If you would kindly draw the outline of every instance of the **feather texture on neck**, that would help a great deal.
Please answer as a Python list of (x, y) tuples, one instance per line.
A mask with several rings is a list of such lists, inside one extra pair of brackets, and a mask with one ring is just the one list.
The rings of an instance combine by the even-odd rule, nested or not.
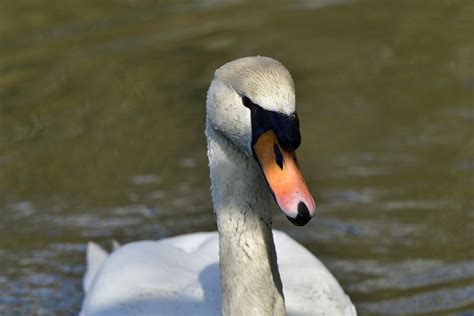
[(208, 142), (208, 153), (210, 165), (213, 201), (217, 219), (219, 234), (221, 280), (223, 309), (224, 315), (286, 315), (285, 311), (281, 280), (278, 271), (275, 248), (271, 228), (271, 194), (263, 176), (254, 160), (230, 142), (221, 134), (208, 125), (206, 131)]

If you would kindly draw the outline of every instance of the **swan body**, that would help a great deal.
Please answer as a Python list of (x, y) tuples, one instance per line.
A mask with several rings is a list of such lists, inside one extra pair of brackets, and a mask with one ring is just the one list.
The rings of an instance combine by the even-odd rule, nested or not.
[[(108, 316), (151, 315), (221, 315), (221, 292), (219, 278), (219, 260), (218, 249), (219, 237), (217, 232), (188, 234), (156, 241), (141, 241), (128, 244), (109, 255), (92, 243), (88, 247), (88, 253), (93, 255), (88, 257), (88, 269), (98, 267), (84, 285), (86, 292), (82, 315)], [(273, 234), (278, 256), (278, 264), (284, 287), (287, 315), (355, 315), (352, 304), (335, 279), (320, 261), (306, 249), (283, 232), (274, 230)], [(298, 262), (298, 274), (294, 269), (294, 262)]]
[(305, 183), (294, 152), (301, 142), (295, 104), (294, 84), (288, 71), (280, 62), (270, 58), (257, 56), (239, 59), (226, 64), (217, 70), (207, 94), (206, 111), (206, 132), (211, 182), (211, 190), (218, 228), (218, 232), (192, 234), (156, 241), (145, 241), (128, 244), (109, 255), (91, 243), (88, 248), (88, 269), (84, 281), (85, 295), (81, 315), (287, 315), (356, 315), (355, 308), (336, 280), (318, 259), (302, 246), (282, 232), (272, 231), (272, 208), (275, 202), (293, 224), (303, 226), (314, 216), (315, 204)]

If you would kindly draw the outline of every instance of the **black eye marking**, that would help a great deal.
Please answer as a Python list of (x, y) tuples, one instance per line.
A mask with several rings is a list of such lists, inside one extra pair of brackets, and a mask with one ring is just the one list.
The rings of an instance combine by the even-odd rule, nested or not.
[(263, 133), (270, 129), (273, 130), (277, 137), (279, 145), (283, 148), (294, 150), (298, 148), (301, 142), (301, 138), (299, 130), (299, 121), (296, 111), (288, 115), (278, 112), (264, 109), (250, 99), (241, 93), (242, 104), (250, 110), (251, 114), (252, 138), (252, 145), (254, 145), (258, 137)]
[(274, 146), (275, 160), (279, 167), (283, 170), (283, 157), (278, 145), (275, 142)]
[(252, 109), (256, 107), (257, 105), (254, 103), (247, 97), (243, 95), (242, 96), (242, 102), (244, 106), (250, 109)]
[(252, 135), (252, 145), (254, 144), (259, 136), (268, 130), (272, 129), (278, 139), (278, 145), (282, 148), (290, 150), (294, 150), (298, 148), (301, 142), (301, 138), (299, 130), (299, 122), (298, 117), (295, 112), (289, 115), (281, 113), (262, 109), (257, 104), (256, 107), (251, 109)]

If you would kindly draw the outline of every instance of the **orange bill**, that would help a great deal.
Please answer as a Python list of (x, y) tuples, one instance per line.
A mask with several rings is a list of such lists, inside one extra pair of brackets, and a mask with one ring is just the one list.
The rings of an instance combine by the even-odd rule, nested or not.
[(259, 136), (253, 146), (254, 153), (277, 203), (281, 209), (292, 223), (301, 226), (306, 224), (314, 214), (315, 210), (315, 203), (309, 191), (305, 182), (294, 151), (285, 150), (279, 144), (276, 135), (272, 130), (269, 130)]

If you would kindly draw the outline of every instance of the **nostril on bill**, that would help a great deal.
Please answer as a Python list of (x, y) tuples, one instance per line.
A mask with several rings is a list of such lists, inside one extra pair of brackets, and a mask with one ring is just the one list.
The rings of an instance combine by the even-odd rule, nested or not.
[(278, 165), (281, 168), (279, 169), (283, 169), (283, 156), (279, 148), (279, 147), (275, 142), (273, 147), (275, 155), (275, 160)]
[(305, 203), (301, 202), (299, 202), (298, 207), (298, 213), (295, 219), (290, 217), (287, 218), (295, 225), (299, 226), (303, 226), (308, 223), (311, 218), (308, 208)]

